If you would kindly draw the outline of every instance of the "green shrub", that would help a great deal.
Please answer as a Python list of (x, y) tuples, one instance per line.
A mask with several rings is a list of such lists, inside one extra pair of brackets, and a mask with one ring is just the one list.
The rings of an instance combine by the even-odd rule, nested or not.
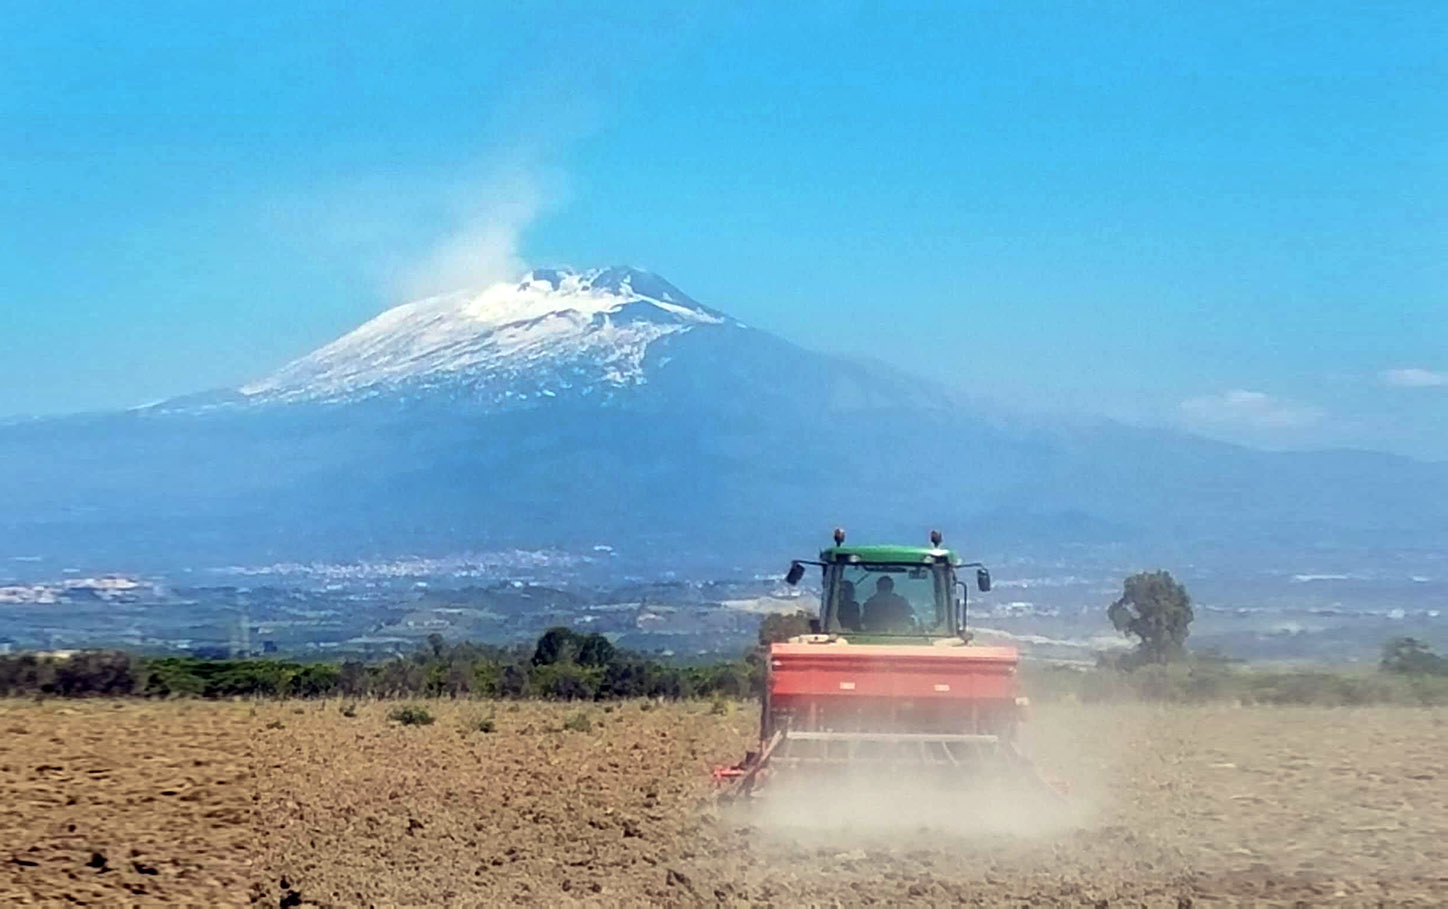
[(373, 690), (384, 695), (415, 695), (423, 693), (428, 680), (428, 673), (424, 667), (416, 662), (400, 658), (396, 658), (382, 665), (378, 670)]
[(592, 721), (585, 712), (580, 711), (571, 715), (564, 720), (562, 726), (563, 730), (582, 732), (589, 732), (592, 728)]
[(468, 730), (486, 734), (493, 733), (496, 729), (495, 718), (491, 715), (487, 715), (474, 718), (465, 725)]
[(46, 693), (54, 693), (56, 672), (55, 660), (28, 653), (11, 655), (0, 655), (0, 695), (16, 695)]
[(325, 697), (337, 689), (341, 676), (341, 670), (335, 666), (323, 663), (316, 663), (305, 666), (290, 679), (287, 685), (288, 694), (297, 697)]
[(367, 666), (362, 662), (354, 660), (349, 660), (342, 663), (338, 671), (337, 689), (341, 694), (351, 697), (361, 697), (371, 693), (372, 685), (372, 678)]
[(143, 682), (140, 663), (137, 659), (122, 651), (88, 651), (75, 654), (56, 663), (54, 684), (57, 692), (64, 696), (123, 696), (135, 693)]
[(557, 663), (534, 666), (530, 672), (532, 690), (543, 698), (551, 700), (594, 700), (599, 691), (599, 672), (573, 663)]
[(1448, 675), (1448, 659), (1433, 653), (1427, 642), (1410, 637), (1393, 638), (1385, 644), (1380, 665), (1384, 671), (1407, 675)]
[(490, 698), (495, 698), (503, 695), (502, 668), (497, 662), (483, 661), (474, 664), (472, 671), (471, 689), (474, 694)]
[(716, 664), (706, 670), (701, 687), (719, 696), (738, 699), (748, 697), (752, 692), (752, 683), (750, 666), (741, 660)]
[(520, 665), (513, 664), (503, 666), (499, 674), (498, 693), (505, 697), (520, 698), (529, 696), (534, 693), (532, 687), (531, 677), (527, 669)]
[(203, 693), (206, 697), (227, 697), (246, 696), (277, 697), (285, 694), (290, 668), (284, 664), (263, 660), (237, 660), (229, 662), (207, 680)]
[(142, 694), (151, 697), (200, 696), (204, 694), (205, 680), (197, 673), (194, 660), (187, 658), (161, 658), (148, 661), (145, 680), (142, 687)]
[(413, 705), (407, 705), (396, 708), (389, 712), (388, 719), (403, 725), (411, 726), (430, 725), (434, 722), (434, 718), (430, 712), (424, 708)]

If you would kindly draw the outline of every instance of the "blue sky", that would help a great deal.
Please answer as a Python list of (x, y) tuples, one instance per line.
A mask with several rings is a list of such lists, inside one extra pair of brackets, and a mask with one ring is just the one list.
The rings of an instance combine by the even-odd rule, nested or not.
[(1054, 3), (688, 7), (671, 4), (263, 4), (10, 4), (0, 7), (0, 203), (7, 229), (0, 236), (0, 415), (123, 407), (255, 378), (415, 293), (532, 264), (636, 264), (659, 271), (701, 301), (810, 347), (876, 356), (1009, 405), (1169, 425), (1265, 447), (1361, 446), (1448, 460), (1448, 6), (1434, 3)]

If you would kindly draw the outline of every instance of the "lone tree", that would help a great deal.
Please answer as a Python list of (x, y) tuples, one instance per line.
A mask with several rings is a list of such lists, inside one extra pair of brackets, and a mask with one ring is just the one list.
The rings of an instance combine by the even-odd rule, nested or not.
[(1123, 595), (1109, 606), (1108, 615), (1116, 630), (1139, 639), (1133, 663), (1164, 663), (1183, 655), (1190, 625), (1194, 616), (1187, 590), (1165, 570), (1133, 574), (1125, 579)]

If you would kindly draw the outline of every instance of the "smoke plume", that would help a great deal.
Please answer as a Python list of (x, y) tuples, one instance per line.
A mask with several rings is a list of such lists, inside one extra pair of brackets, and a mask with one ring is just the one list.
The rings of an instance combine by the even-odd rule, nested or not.
[(539, 166), (513, 166), (500, 170), (481, 180), (451, 188), (447, 204), (448, 224), (433, 245), (412, 266), (403, 269), (397, 290), (409, 299), (469, 288), (482, 288), (499, 281), (516, 279), (527, 267), (519, 252), (522, 234), (559, 194), (556, 177), (550, 182), (549, 175)]

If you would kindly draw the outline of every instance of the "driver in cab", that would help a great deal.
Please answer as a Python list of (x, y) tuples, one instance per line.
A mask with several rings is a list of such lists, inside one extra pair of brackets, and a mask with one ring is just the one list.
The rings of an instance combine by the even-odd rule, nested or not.
[(882, 632), (897, 631), (907, 631), (913, 628), (913, 612), (907, 600), (894, 592), (894, 583), (892, 578), (885, 576), (877, 579), (875, 592), (862, 606), (862, 623), (865, 630)]

